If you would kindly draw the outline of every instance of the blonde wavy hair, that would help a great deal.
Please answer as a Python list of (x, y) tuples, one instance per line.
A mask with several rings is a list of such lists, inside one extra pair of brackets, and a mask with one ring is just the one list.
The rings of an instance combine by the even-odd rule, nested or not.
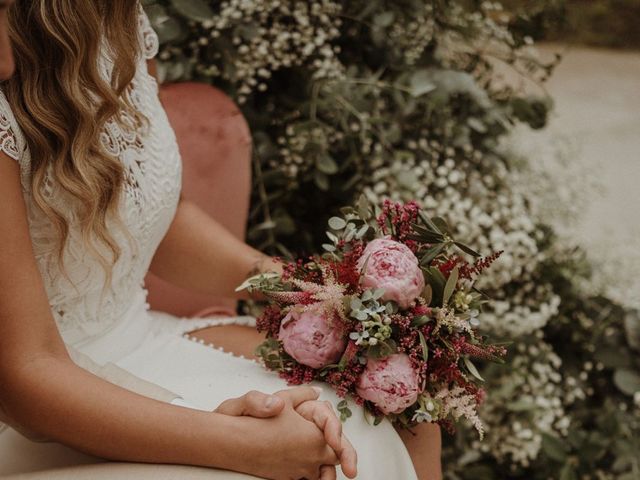
[[(138, 128), (147, 120), (132, 106), (127, 93), (135, 74), (140, 50), (138, 27), (139, 3), (135, 0), (18, 0), (9, 9), (9, 27), (16, 60), (16, 74), (3, 84), (3, 89), (19, 125), (24, 133), (30, 150), (32, 193), (34, 202), (50, 219), (59, 233), (58, 258), (63, 263), (63, 251), (69, 235), (69, 213), (52, 206), (44, 193), (49, 169), (57, 184), (74, 199), (72, 211), (81, 229), (85, 243), (107, 272), (109, 284), (111, 268), (121, 255), (121, 250), (107, 227), (108, 218), (115, 218), (122, 225), (117, 209), (124, 182), (124, 168), (118, 159), (108, 154), (101, 142), (100, 136), (106, 122), (112, 119), (128, 130)], [(106, 79), (99, 61), (106, 44), (114, 66), (111, 79)], [(99, 244), (107, 248), (107, 255), (100, 253)]]

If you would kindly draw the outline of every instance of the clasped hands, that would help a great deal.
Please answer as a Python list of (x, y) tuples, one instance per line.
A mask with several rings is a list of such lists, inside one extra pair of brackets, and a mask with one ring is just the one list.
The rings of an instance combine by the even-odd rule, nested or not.
[(303, 478), (307, 480), (333, 480), (337, 478), (336, 465), (340, 465), (345, 476), (355, 478), (357, 474), (357, 453), (342, 431), (342, 426), (330, 402), (318, 401), (320, 389), (315, 387), (298, 387), (280, 391), (272, 395), (254, 391), (249, 392), (241, 397), (227, 400), (216, 409), (216, 413), (233, 416), (246, 416), (266, 420), (265, 428), (272, 428), (274, 433), (280, 432), (274, 439), (278, 444), (274, 450), (281, 459), (263, 467), (265, 478), (277, 480), (297, 480)]

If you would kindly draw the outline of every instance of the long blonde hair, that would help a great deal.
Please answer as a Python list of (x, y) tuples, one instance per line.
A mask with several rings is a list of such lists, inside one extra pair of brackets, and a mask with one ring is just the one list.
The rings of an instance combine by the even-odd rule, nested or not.
[[(49, 217), (59, 234), (58, 257), (62, 263), (64, 247), (69, 235), (69, 214), (51, 205), (44, 194), (49, 168), (58, 185), (74, 199), (73, 213), (80, 226), (86, 244), (106, 270), (109, 278), (111, 267), (121, 255), (121, 250), (106, 226), (109, 217), (120, 219), (117, 209), (124, 182), (124, 168), (118, 159), (108, 154), (100, 139), (105, 122), (115, 119), (124, 129), (138, 128), (146, 120), (132, 105), (126, 94), (134, 77), (140, 50), (138, 27), (139, 3), (135, 0), (19, 0), (9, 9), (9, 24), (16, 60), (16, 74), (3, 84), (3, 90), (26, 139), (30, 151), (32, 193), (35, 204)], [(101, 72), (100, 57), (107, 44), (114, 67), (110, 80)], [(96, 246), (106, 246), (112, 257), (107, 259)]]

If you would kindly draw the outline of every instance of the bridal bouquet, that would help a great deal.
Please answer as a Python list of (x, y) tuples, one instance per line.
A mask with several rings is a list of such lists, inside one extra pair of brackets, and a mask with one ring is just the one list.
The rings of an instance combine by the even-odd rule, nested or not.
[[(322, 380), (332, 386), (339, 396), (353, 398), (377, 425), (384, 417), (407, 427), (423, 422), (437, 422), (449, 431), (460, 417), (469, 420), (482, 436), (483, 427), (476, 410), (486, 394), (477, 383), (483, 381), (472, 359), (500, 361), (505, 352), (504, 347), (490, 344), (476, 332), (481, 305), (488, 300), (474, 286), (475, 278), (500, 256), (500, 252), (484, 258), (465, 245), (455, 240), (447, 223), (441, 218), (429, 218), (416, 203), (399, 204), (387, 201), (381, 207), (374, 207), (363, 196), (356, 207), (343, 208), (341, 217), (330, 218), (327, 244), (322, 255), (285, 264), (283, 274), (262, 274), (251, 278), (238, 288), (262, 293), (270, 302), (257, 320), (258, 329), (267, 333), (267, 339), (256, 351), (267, 368), (276, 371), (292, 385)], [(343, 420), (352, 415), (346, 399), (337, 406)], [(475, 258), (472, 264), (464, 258)]]

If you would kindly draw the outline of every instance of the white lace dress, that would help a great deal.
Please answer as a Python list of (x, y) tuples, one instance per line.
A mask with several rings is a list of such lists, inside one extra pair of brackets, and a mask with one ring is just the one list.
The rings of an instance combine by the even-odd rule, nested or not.
[[(225, 399), (239, 396), (252, 389), (273, 392), (287, 387), (280, 379), (254, 362), (228, 354), (210, 345), (203, 345), (189, 338), (187, 332), (206, 326), (226, 324), (253, 324), (253, 319), (246, 317), (200, 320), (182, 319), (149, 310), (143, 281), (154, 253), (174, 217), (181, 187), (181, 162), (174, 134), (158, 98), (158, 85), (147, 72), (145, 61), (156, 54), (159, 41), (142, 13), (140, 23), (144, 57), (140, 61), (131, 92), (131, 101), (151, 121), (147, 131), (135, 134), (124, 133), (115, 123), (108, 123), (103, 133), (104, 146), (126, 166), (126, 186), (120, 205), (123, 219), (135, 242), (133, 248), (117, 228), (113, 230), (124, 254), (114, 267), (112, 287), (103, 295), (104, 274), (102, 268), (83, 246), (79, 230), (72, 222), (69, 241), (64, 254), (68, 277), (61, 273), (53, 250), (55, 229), (33, 204), (30, 188), (30, 155), (23, 135), (4, 96), (0, 90), (0, 150), (19, 162), (32, 242), (54, 317), (65, 343), (71, 348), (84, 354), (100, 365), (114, 366), (176, 394), (179, 402), (202, 410), (212, 410)], [(416, 476), (407, 452), (393, 428), (387, 422), (373, 428), (357, 410), (344, 426), (359, 454), (359, 478), (369, 480), (414, 480)], [(33, 471), (100, 461), (60, 445), (29, 442), (11, 429), (0, 426), (0, 475)], [(46, 195), (52, 204), (64, 205), (65, 199), (56, 182), (52, 180), (47, 185)], [(322, 397), (337, 404), (338, 398), (326, 388)], [(229, 474), (213, 470), (210, 478), (225, 479)], [(110, 74), (109, 60), (104, 56), (103, 65), (105, 76)]]

